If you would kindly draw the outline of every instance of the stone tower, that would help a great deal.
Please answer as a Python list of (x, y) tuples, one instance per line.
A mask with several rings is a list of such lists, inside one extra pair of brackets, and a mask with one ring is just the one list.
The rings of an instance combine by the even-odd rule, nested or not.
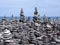
[(2, 21), (6, 21), (6, 16), (3, 16), (2, 19)]
[(15, 19), (14, 18), (13, 14), (12, 13), (11, 20)]
[(30, 18), (29, 15), (27, 21), (30, 21)]
[(52, 18), (48, 17), (48, 24), (51, 24), (51, 19)]
[(38, 22), (37, 21), (39, 17), (37, 7), (35, 7), (35, 9), (33, 19), (34, 22)]
[(46, 26), (47, 22), (47, 18), (45, 14), (44, 13), (43, 20), (43, 21)]
[(9, 45), (7, 44), (13, 43), (12, 36), (12, 35), (9, 30), (5, 29), (3, 33), (3, 37), (4, 45)]
[(24, 15), (23, 8), (21, 8), (20, 17), (20, 22), (24, 22)]

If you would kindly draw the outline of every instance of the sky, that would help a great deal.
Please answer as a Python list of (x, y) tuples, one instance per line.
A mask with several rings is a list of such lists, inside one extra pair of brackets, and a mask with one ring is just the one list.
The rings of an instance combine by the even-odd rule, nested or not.
[(34, 8), (37, 7), (39, 13), (37, 13), (41, 15), (39, 16), (43, 16), (45, 14), (47, 16), (55, 17), (56, 16), (60, 16), (60, 0), (0, 0), (0, 16), (11, 16), (13, 14), (15, 16), (20, 16), (20, 11), (22, 7), (24, 11), (24, 15), (27, 16), (33, 16), (34, 14)]

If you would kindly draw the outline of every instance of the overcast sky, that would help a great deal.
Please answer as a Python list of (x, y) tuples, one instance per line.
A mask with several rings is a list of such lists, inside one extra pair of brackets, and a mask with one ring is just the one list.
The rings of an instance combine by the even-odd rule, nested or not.
[(13, 14), (15, 16), (19, 16), (21, 8), (23, 8), (24, 12), (24, 15), (27, 16), (33, 16), (34, 14), (34, 9), (36, 6), (41, 17), (42, 16), (45, 14), (47, 15), (45, 16), (60, 16), (60, 0), (0, 0), (0, 16), (5, 16), (3, 15), (10, 16)]

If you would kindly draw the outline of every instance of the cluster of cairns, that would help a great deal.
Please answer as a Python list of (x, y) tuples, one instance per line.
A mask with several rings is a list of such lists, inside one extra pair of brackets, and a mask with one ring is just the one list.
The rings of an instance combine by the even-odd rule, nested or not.
[(41, 19), (39, 14), (38, 13), (36, 6), (35, 8), (34, 15), (32, 20), (30, 20), (30, 16), (29, 18), (28, 16), (26, 21), (25, 18), (24, 14), (23, 9), (21, 9), (20, 18), (18, 21), (17, 17), (14, 18), (13, 14), (10, 20), (6, 20), (6, 16), (2, 17), (1, 21), (0, 22), (0, 45), (60, 45), (60, 21), (58, 17), (56, 19), (52, 20), (51, 19), (50, 17), (46, 17), (44, 14), (43, 19)]

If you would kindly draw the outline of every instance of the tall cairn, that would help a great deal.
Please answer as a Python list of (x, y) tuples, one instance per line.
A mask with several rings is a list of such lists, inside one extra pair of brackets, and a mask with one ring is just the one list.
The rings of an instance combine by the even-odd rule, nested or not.
[(30, 17), (28, 15), (27, 21), (30, 22)]
[(43, 18), (43, 22), (46, 26), (47, 22), (47, 18), (45, 14), (44, 14)]
[(11, 22), (15, 21), (14, 20), (14, 16), (13, 13), (10, 19)]
[(35, 7), (35, 9), (33, 19), (34, 22), (37, 22), (38, 18), (38, 14), (37, 7)]
[(2, 23), (4, 23), (8, 20), (6, 20), (6, 16), (3, 16), (2, 19)]
[(23, 8), (21, 8), (20, 17), (20, 22), (24, 22), (25, 18), (24, 20), (24, 15)]
[(51, 24), (51, 19), (52, 18), (48, 17), (48, 23)]

